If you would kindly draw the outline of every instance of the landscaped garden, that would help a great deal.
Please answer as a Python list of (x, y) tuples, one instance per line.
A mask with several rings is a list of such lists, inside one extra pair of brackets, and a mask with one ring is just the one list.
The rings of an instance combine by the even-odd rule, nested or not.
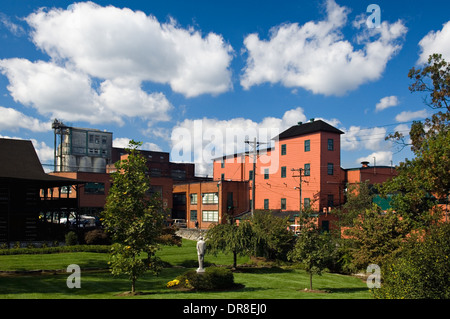
[[(125, 276), (112, 276), (108, 268), (109, 254), (96, 252), (70, 252), (46, 254), (26, 254), (0, 255), (0, 298), (5, 299), (27, 298), (52, 299), (93, 298), (100, 299), (123, 298), (178, 299), (304, 299), (310, 298), (339, 299), (364, 299), (371, 298), (371, 294), (363, 280), (355, 277), (329, 273), (325, 273), (321, 276), (315, 276), (314, 287), (317, 293), (303, 291), (309, 284), (309, 276), (304, 270), (297, 268), (292, 264), (276, 265), (272, 263), (262, 263), (246, 257), (237, 257), (238, 268), (233, 272), (236, 289), (211, 291), (190, 291), (167, 288), (167, 283), (184, 273), (198, 267), (195, 241), (183, 240), (182, 246), (163, 246), (157, 254), (164, 262), (165, 266), (157, 277), (149, 273), (139, 278), (136, 284), (136, 289), (139, 293), (131, 297), (123, 293), (129, 291), (129, 279)], [(78, 264), (81, 269), (81, 288), (68, 288), (66, 282), (69, 275), (65, 270), (69, 264)], [(206, 267), (218, 266), (231, 267), (233, 256), (218, 253), (217, 256), (205, 255)]]

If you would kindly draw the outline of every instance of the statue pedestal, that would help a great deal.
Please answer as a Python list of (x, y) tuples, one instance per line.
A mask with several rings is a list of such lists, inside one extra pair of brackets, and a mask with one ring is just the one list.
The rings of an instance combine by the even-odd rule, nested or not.
[(204, 274), (205, 273), (205, 269), (203, 268), (199, 268), (195, 271), (199, 274)]

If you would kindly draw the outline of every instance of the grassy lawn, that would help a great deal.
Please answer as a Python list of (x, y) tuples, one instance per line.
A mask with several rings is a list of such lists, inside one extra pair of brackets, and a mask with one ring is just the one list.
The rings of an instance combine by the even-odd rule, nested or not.
[[(0, 256), (0, 271), (10, 270), (64, 270), (70, 264), (78, 264), (81, 268), (81, 289), (69, 289), (66, 284), (66, 280), (69, 274), (64, 272), (28, 275), (0, 275), (0, 299), (71, 299), (75, 298), (100, 299), (125, 298), (144, 299), (296, 299), (316, 299), (320, 298), (329, 299), (363, 299), (372, 298), (364, 282), (357, 278), (335, 274), (327, 273), (321, 276), (313, 276), (313, 288), (326, 291), (329, 293), (309, 293), (301, 291), (309, 285), (309, 276), (301, 269), (265, 268), (244, 268), (234, 274), (236, 283), (244, 284), (244, 288), (232, 291), (206, 292), (181, 292), (166, 288), (166, 283), (187, 270), (197, 267), (197, 259), (194, 241), (183, 240), (183, 247), (165, 247), (159, 252), (159, 256), (174, 267), (163, 269), (159, 276), (148, 274), (140, 278), (137, 283), (137, 290), (144, 294), (131, 297), (118, 296), (121, 292), (129, 291), (130, 283), (126, 277), (114, 277), (107, 271), (89, 271), (88, 268), (107, 268), (108, 254), (96, 253), (69, 253), (38, 255), (24, 255)], [(232, 261), (232, 256), (221, 254), (217, 256), (207, 255), (205, 259), (207, 264), (230, 265)], [(239, 264), (248, 263), (249, 259), (245, 257), (237, 259)]]

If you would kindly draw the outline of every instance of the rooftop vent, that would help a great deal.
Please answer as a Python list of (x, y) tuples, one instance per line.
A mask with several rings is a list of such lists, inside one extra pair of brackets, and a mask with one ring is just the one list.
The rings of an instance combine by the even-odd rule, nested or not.
[(310, 122), (314, 122), (315, 118), (311, 118), (310, 121)]
[(300, 126), (301, 124), (302, 126), (302, 122), (301, 122), (296, 123)]
[(362, 167), (368, 167), (369, 165), (369, 161), (363, 161), (362, 163), (361, 161)]

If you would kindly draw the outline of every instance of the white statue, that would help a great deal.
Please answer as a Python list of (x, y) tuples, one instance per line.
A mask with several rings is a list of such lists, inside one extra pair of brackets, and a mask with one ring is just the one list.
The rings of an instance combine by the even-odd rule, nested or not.
[(205, 251), (206, 251), (206, 244), (201, 235), (197, 243), (197, 252), (198, 256), (199, 268), (197, 269), (197, 273), (201, 273), (205, 272), (205, 269), (203, 268)]

